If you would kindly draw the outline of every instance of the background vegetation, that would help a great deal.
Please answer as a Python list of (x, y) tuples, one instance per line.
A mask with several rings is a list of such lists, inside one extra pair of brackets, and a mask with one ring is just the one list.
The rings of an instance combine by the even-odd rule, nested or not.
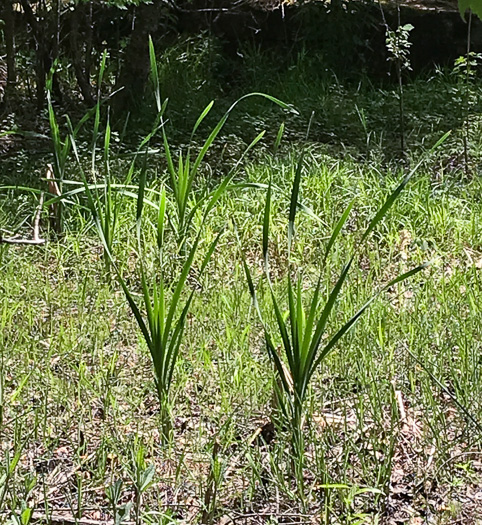
[(14, 1), (3, 2), (2, 52), (5, 57), (2, 99), (0, 222), (0, 521), (11, 523), (205, 523), (443, 524), (480, 522), (482, 405), (480, 363), (482, 332), (480, 299), (482, 262), (480, 179), (481, 151), (479, 24), (476, 3), (457, 6), (436, 4), (442, 13), (426, 13), (431, 4), (413, 7), (355, 2), (308, 2), (279, 6), (202, 2), (149, 3)]

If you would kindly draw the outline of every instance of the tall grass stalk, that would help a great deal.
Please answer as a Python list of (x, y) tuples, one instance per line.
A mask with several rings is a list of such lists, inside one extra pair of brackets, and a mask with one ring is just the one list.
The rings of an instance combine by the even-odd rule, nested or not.
[[(162, 100), (155, 50), (151, 37), (149, 37), (150, 74), (157, 110), (159, 115), (171, 189), (173, 193), (176, 212), (175, 221), (170, 222), (176, 225), (179, 249), (181, 253), (186, 253), (186, 243), (193, 220), (200, 207), (206, 204), (206, 200), (211, 200), (211, 207), (220, 198), (232, 180), (237, 169), (247, 153), (261, 140), (265, 133), (261, 132), (248, 146), (218, 188), (204, 197), (197, 195), (193, 188), (193, 184), (205, 157), (233, 111), (240, 102), (253, 96), (262, 97), (274, 103), (283, 109), (296, 113), (293, 107), (270, 95), (263, 93), (250, 93), (241, 97), (233, 103), (214, 127), (196, 155), (193, 154), (194, 137), (197, 131), (214, 106), (214, 101), (210, 102), (201, 113), (192, 130), (187, 150), (184, 154), (181, 150), (175, 163), (162, 116), (167, 100)], [(284, 127), (278, 132), (275, 148), (279, 147)]]
[[(216, 125), (202, 145), (198, 154), (194, 156), (192, 152), (194, 137), (198, 129), (213, 107), (214, 101), (210, 102), (203, 111), (196, 122), (191, 133), (190, 142), (186, 153), (180, 152), (175, 164), (165, 127), (162, 128), (163, 142), (168, 168), (170, 184), (173, 192), (176, 209), (176, 225), (179, 247), (181, 252), (185, 250), (185, 244), (195, 215), (201, 206), (205, 204), (205, 199), (196, 195), (193, 189), (193, 183), (205, 157), (215, 140), (223, 128), (231, 113), (240, 102), (250, 97), (256, 96), (264, 98), (274, 103), (285, 110), (295, 111), (291, 106), (272, 96), (262, 93), (250, 93), (241, 97), (233, 103)], [(264, 131), (257, 135), (254, 139), (246, 148), (226, 177), (220, 187), (226, 188), (235, 175), (237, 169), (246, 155), (263, 137), (265, 133)], [(213, 198), (210, 194), (207, 198)], [(223, 193), (218, 193), (219, 197)]]
[[(186, 257), (182, 262), (179, 275), (172, 285), (166, 285), (163, 273), (163, 252), (167, 202), (165, 189), (161, 189), (158, 208), (158, 215), (156, 225), (156, 238), (159, 251), (159, 263), (160, 269), (158, 277), (149, 278), (143, 259), (143, 230), (142, 217), (146, 184), (146, 162), (141, 171), (137, 195), (136, 227), (140, 260), (140, 283), (142, 288), (141, 301), (142, 307), (138, 306), (133, 292), (128, 286), (116, 264), (110, 250), (105, 229), (105, 220), (100, 199), (92, 190), (83, 172), (84, 186), (91, 212), (106, 253), (110, 260), (134, 316), (149, 350), (154, 368), (156, 389), (159, 401), (162, 436), (166, 442), (171, 438), (172, 426), (170, 390), (186, 324), (187, 315), (193, 299), (195, 290), (189, 291), (186, 299), (184, 296), (187, 279), (197, 253), (202, 231), (198, 233)], [(198, 276), (203, 274), (219, 240), (222, 231), (210, 245), (202, 260)], [(208, 204), (204, 213), (205, 219), (219, 197), (216, 193)], [(75, 143), (73, 142), (74, 150), (80, 165)]]
[(100, 121), (100, 110), (102, 102), (100, 95), (100, 90), (106, 66), (107, 52), (104, 50), (101, 60), (98, 77), (98, 95), (96, 105), (85, 113), (74, 129), (68, 114), (65, 118), (68, 130), (64, 138), (62, 138), (58, 119), (57, 118), (52, 100), (52, 91), (53, 77), (56, 71), (57, 64), (55, 63), (51, 69), (48, 76), (46, 85), (47, 91), (47, 101), (50, 133), (51, 137), (53, 152), (53, 162), (54, 182), (58, 190), (58, 194), (54, 194), (51, 198), (44, 202), (44, 206), (53, 209), (56, 217), (52, 217), (57, 231), (60, 234), (63, 230), (64, 217), (63, 217), (66, 198), (63, 194), (63, 185), (65, 181), (66, 168), (72, 149), (72, 140), (75, 140), (83, 126), (93, 115), (95, 116), (94, 123), (91, 153), (92, 170), (95, 178), (95, 166), (96, 146)]
[[(268, 244), (271, 210), (271, 182), (268, 188), (264, 214), (262, 247), (270, 298), (277, 325), (276, 333), (272, 332), (265, 321), (265, 317), (260, 308), (252, 276), (243, 252), (242, 258), (249, 289), (256, 309), (263, 327), (267, 350), (274, 364), (278, 379), (274, 384), (282, 421), (290, 428), (294, 461), (294, 472), (299, 484), (300, 494), (303, 487), (303, 476), (304, 452), (303, 431), (305, 412), (304, 407), (312, 377), (321, 364), (380, 294), (395, 285), (415, 275), (425, 268), (426, 264), (418, 266), (392, 279), (386, 283), (338, 329), (331, 326), (330, 319), (336, 311), (336, 305), (357, 253), (364, 244), (370, 234), (384, 218), (421, 163), (409, 173), (388, 197), (383, 205), (371, 220), (352, 256), (348, 260), (327, 297), (323, 297), (323, 290), (329, 287), (323, 280), (321, 272), (314, 290), (306, 307), (301, 272), (291, 261), (290, 254), (295, 235), (295, 221), (304, 160), (300, 159), (296, 169), (291, 195), (288, 229), (288, 254), (289, 266), (286, 287), (288, 302), (288, 314), (285, 318), (281, 301), (276, 296), (269, 269)], [(326, 246), (322, 264), (326, 266), (330, 252), (342, 230), (354, 205), (351, 201), (335, 226)], [(278, 351), (277, 340), (281, 340), (282, 353)], [(445, 140), (446, 134), (435, 147)], [(325, 339), (327, 333), (334, 334)]]
[(113, 193), (110, 169), (110, 146), (111, 134), (110, 121), (108, 117), (104, 139), (104, 155), (103, 155), (105, 175), (104, 200), (103, 229), (107, 246), (107, 249), (104, 253), (104, 258), (107, 274), (110, 275), (111, 265), (111, 261), (107, 252), (112, 253), (113, 247), (113, 242), (118, 221), (117, 193)]
[[(55, 183), (59, 193), (62, 194), (62, 187), (65, 171), (66, 164), (71, 151), (71, 143), (69, 134), (68, 133), (62, 141), (60, 129), (55, 113), (51, 96), (53, 77), (55, 70), (55, 65), (51, 70), (48, 76), (46, 85), (47, 89), (47, 99), (49, 123), (53, 152), (53, 171), (55, 179)], [(56, 205), (51, 208), (55, 216), (51, 218), (57, 233), (61, 233), (63, 229), (63, 210), (62, 201), (59, 201)], [(52, 180), (51, 184), (55, 184)]]

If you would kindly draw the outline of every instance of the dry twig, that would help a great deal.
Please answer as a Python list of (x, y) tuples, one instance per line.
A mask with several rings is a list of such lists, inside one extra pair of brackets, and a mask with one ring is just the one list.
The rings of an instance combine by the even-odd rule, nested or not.
[(40, 196), (39, 203), (37, 207), (33, 225), (33, 235), (32, 239), (28, 239), (17, 237), (3, 238), (0, 233), (0, 244), (34, 245), (39, 245), (43, 244), (47, 241), (40, 237), (40, 222), (42, 207), (43, 207), (44, 193), (42, 192)]

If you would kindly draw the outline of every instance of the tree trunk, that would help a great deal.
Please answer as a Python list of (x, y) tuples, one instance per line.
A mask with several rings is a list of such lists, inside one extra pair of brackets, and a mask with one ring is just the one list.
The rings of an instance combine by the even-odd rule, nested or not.
[(117, 117), (128, 111), (137, 110), (141, 104), (146, 83), (149, 75), (150, 65), (148, 41), (148, 37), (156, 32), (159, 26), (160, 16), (159, 2), (150, 4), (141, 4), (136, 10), (134, 22), (134, 27), (126, 51), (123, 63), (123, 67), (121, 71), (117, 82), (116, 89), (123, 89), (115, 96), (114, 103), (114, 112)]
[(34, 13), (30, 4), (29, 0), (20, 0), (27, 22), (30, 26), (35, 40), (36, 61), (35, 65), (36, 75), (36, 88), (37, 108), (39, 111), (43, 108), (45, 100), (46, 73), (45, 64), (45, 46), (44, 39), (45, 37), (42, 25), (40, 21), (41, 15), (41, 7), (37, 11), (37, 17)]
[[(45, 63), (46, 71), (50, 71), (52, 66), (59, 56), (60, 38), (60, 17), (61, 7), (60, 0), (54, 0), (52, 4), (52, 16), (50, 20), (51, 26), (49, 33), (50, 49), (45, 48)], [(62, 103), (63, 97), (58, 76), (54, 73), (52, 85), (52, 89), (55, 95), (57, 102)]]
[[(30, 26), (35, 40), (36, 48), (36, 63), (35, 67), (36, 73), (36, 88), (37, 108), (39, 111), (44, 108), (46, 89), (46, 76), (53, 64), (52, 54), (55, 48), (55, 43), (53, 43), (58, 36), (59, 21), (54, 8), (54, 15), (55, 19), (53, 24), (54, 30), (54, 35), (49, 29), (49, 19), (47, 18), (48, 12), (44, 1), (39, 2), (34, 13), (29, 0), (19, 0), (24, 11), (27, 22)], [(53, 83), (53, 90), (57, 98), (61, 100), (61, 93), (59, 83), (54, 76)]]
[(90, 77), (92, 65), (92, 58), (93, 36), (93, 2), (89, 2), (88, 4), (84, 4), (84, 8), (88, 10), (88, 15), (84, 15), (84, 19), (86, 22), (86, 35), (85, 40), (86, 44), (85, 49), (85, 69), (84, 67), (86, 78), (90, 81)]
[(82, 53), (79, 35), (79, 19), (83, 13), (82, 5), (76, 5), (72, 14), (71, 21), (70, 43), (71, 51), (71, 59), (73, 64), (76, 77), (80, 90), (85, 101), (89, 105), (93, 105), (95, 102), (92, 92), (92, 87), (90, 83), (90, 72), (84, 64), (82, 58)]
[(12, 0), (6, 0), (4, 6), (4, 14), (5, 28), (4, 28), (6, 47), (7, 78), (5, 94), (5, 100), (8, 104), (15, 92), (16, 80), (15, 53), (15, 37), (13, 4)]

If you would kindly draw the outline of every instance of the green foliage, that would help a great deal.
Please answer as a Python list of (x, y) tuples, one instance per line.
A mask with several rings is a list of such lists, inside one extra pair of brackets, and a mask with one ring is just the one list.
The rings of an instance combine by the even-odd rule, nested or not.
[[(398, 474), (400, 441), (407, 438), (420, 450), (433, 450), (433, 462), (424, 473), (429, 480), (436, 474), (443, 491), (465, 495), (468, 478), (446, 461), (463, 452), (466, 464), (478, 450), (477, 440), (480, 433), (462, 406), (480, 420), (481, 379), (478, 373), (481, 343), (479, 270), (481, 218), (480, 185), (476, 179), (465, 182), (433, 179), (441, 168), (437, 156), (424, 160), (389, 212), (360, 247), (331, 314), (318, 356), (330, 339), (382, 282), (429, 259), (434, 261), (429, 278), (387, 291), (387, 300), (375, 300), (338, 344), (340, 351), (328, 353), (311, 378), (303, 408), (305, 450), (304, 463), (304, 511), (294, 490), (288, 425), (270, 438), (267, 418), (272, 397), (273, 358), (263, 349), (264, 334), (250, 313), (250, 295), (243, 285), (243, 269), (232, 230), (226, 229), (191, 305), (170, 393), (175, 415), (176, 447), (161, 447), (156, 392), (152, 387), (150, 357), (136, 321), (119, 286), (104, 282), (98, 243), (81, 214), (70, 214), (65, 239), (36, 250), (0, 246), (1, 287), (0, 308), (5, 409), (2, 437), (11, 457), (17, 452), (14, 443), (26, 442), (2, 504), (6, 515), (21, 514), (27, 474), (37, 472), (38, 484), (25, 504), (39, 513), (56, 516), (55, 500), (67, 498), (76, 517), (77, 487), (81, 487), (83, 509), (100, 508), (115, 523), (140, 521), (173, 524), (188, 507), (200, 517), (203, 508), (214, 522), (232, 509), (248, 515), (254, 505), (268, 506), (274, 497), (294, 513), (310, 515), (315, 521), (347, 523), (383, 520), (386, 495), (392, 493), (393, 473)], [(323, 222), (301, 213), (294, 217), (291, 270), (293, 301), (297, 310), (299, 278), (305, 321), (305, 335), (319, 272), (324, 272), (315, 325), (346, 262), (400, 174), (379, 161), (339, 155), (335, 147), (309, 143), (299, 191)], [(292, 349), (285, 248), (291, 190), (300, 146), (283, 144), (274, 160), (267, 148), (274, 142), (278, 127), (273, 125), (264, 149), (243, 169), (244, 189), (225, 193), (205, 221), (204, 232), (180, 308), (192, 290), (203, 256), (227, 216), (238, 226), (251, 271), (263, 268), (255, 244), (269, 245), (269, 275)], [(114, 258), (146, 323), (139, 261), (143, 261), (149, 286), (160, 278), (156, 244), (162, 186), (148, 162), (142, 219), (142, 254), (136, 247), (136, 203), (131, 197), (121, 199)], [(256, 290), (259, 307), (288, 378), (291, 374), (267, 281)], [(171, 226), (165, 219), (163, 237), (165, 287), (168, 300), (180, 270)], [(52, 476), (43, 469), (72, 462), (84, 479), (58, 486), (55, 467)], [(143, 473), (154, 463), (153, 483), (138, 497)], [(112, 175), (124, 180), (131, 159), (111, 165)], [(395, 392), (407, 410), (408, 430), (400, 416)], [(90, 152), (80, 150), (82, 164), (90, 176)], [(417, 513), (425, 512), (426, 500), (406, 503)], [(165, 185), (166, 209), (175, 209), (171, 191)], [(279, 398), (290, 406), (277, 370)], [(14, 436), (15, 421), (32, 436)], [(283, 510), (271, 510), (273, 521), (287, 519)], [(136, 477), (135, 462), (141, 446), (145, 452)], [(270, 209), (269, 239), (261, 232)], [(459, 515), (444, 513), (440, 518), (451, 524)], [(99, 176), (99, 206), (103, 206), (103, 181)], [(101, 490), (123, 480), (112, 495)], [(220, 442), (221, 452), (214, 459), (213, 439)], [(133, 178), (137, 178), (144, 159), (140, 154)], [(269, 208), (261, 197), (271, 187)], [(84, 432), (86, 443), (77, 443), (77, 430)], [(413, 433), (410, 418), (415, 415), (417, 432)], [(26, 211), (30, 201), (17, 199)], [(129, 190), (137, 199), (138, 184)], [(69, 434), (59, 433), (58, 428), (73, 429)], [(479, 487), (476, 469), (471, 478)], [(218, 493), (205, 498), (211, 487)], [(43, 493), (51, 495), (42, 506)], [(28, 372), (31, 379), (20, 387)]]
[[(390, 193), (401, 172), (391, 157), (394, 96), (364, 81), (354, 90), (340, 82), (314, 86), (290, 74), (282, 98), (301, 101), (304, 116), (317, 106), (322, 116), (313, 120), (311, 144), (305, 137), (305, 118), (287, 114), (286, 128), (291, 145), (280, 144), (286, 127), (257, 112), (257, 97), (251, 97), (243, 108), (251, 112), (227, 120), (222, 131), (256, 129), (254, 144), (264, 144), (252, 160), (223, 179), (202, 178), (241, 153), (227, 144), (222, 162), (216, 158), (214, 141), (190, 180), (205, 139), (197, 140), (209, 122), (208, 137), (223, 115), (206, 103), (193, 129), (166, 127), (160, 77), (152, 74), (156, 122), (138, 148), (122, 143), (122, 154), (116, 157), (115, 134), (108, 112), (93, 110), (94, 136), (67, 134), (78, 166), (66, 155), (63, 195), (47, 201), (74, 204), (64, 237), (36, 250), (0, 246), (0, 332), (3, 336), (0, 369), (0, 419), (5, 458), (0, 464), (0, 504), (5, 520), (25, 525), (40, 513), (55, 520), (56, 502), (66, 500), (76, 520), (82, 521), (82, 509), (109, 509), (114, 525), (126, 522), (172, 523), (193, 517), (212, 523), (233, 511), (233, 519), (269, 507), (272, 521), (287, 520), (283, 508), (323, 523), (350, 523), (383, 521), (387, 494), (391, 497), (395, 479), (404, 471), (403, 487), (417, 487), (433, 477), (439, 480), (429, 499), (408, 501), (411, 513), (423, 515), (447, 486), (451, 496), (467, 496), (466, 483), (481, 484), (471, 460), (479, 451), (481, 401), (480, 354), (480, 185), (477, 178), (454, 181), (457, 168), (446, 165), (458, 151), (452, 141), (443, 152), (419, 163), (420, 151), (408, 150), (414, 170)], [(441, 74), (408, 86), (411, 142), (421, 150), (442, 130), (461, 125), (451, 103), (464, 84), (466, 63), (460, 60), (455, 76)], [(3, 232), (31, 216), (31, 200), (2, 188), (0, 217)], [(431, 278), (419, 286), (388, 289), (389, 302), (372, 300), (378, 284), (409, 276), (428, 258), (434, 261)], [(84, 207), (85, 199), (101, 236), (105, 261), (119, 281), (105, 283), (103, 263)], [(398, 454), (407, 438), (425, 470), (421, 481)], [(267, 416), (275, 367), (278, 431), (269, 439)], [(44, 163), (5, 158), (26, 181)], [(256, 288), (251, 268), (262, 268), (254, 244), (261, 243), (266, 279)], [(256, 298), (263, 324), (260, 333), (250, 314), (250, 294)], [(194, 208), (194, 219), (185, 221), (184, 252), (179, 256), (179, 216), (187, 218)], [(237, 223), (246, 261), (239, 259), (230, 225)], [(164, 130), (173, 170), (168, 167), (162, 135), (159, 152), (152, 144)], [(8, 480), (6, 474), (20, 443), (26, 443)], [(452, 510), (436, 517), (450, 524), (460, 517)], [(303, 491), (301, 506), (293, 487), (293, 470)], [(64, 466), (73, 475), (66, 484), (57, 483)], [(176, 447), (159, 446), (173, 435), (175, 413)], [(479, 85), (473, 81), (470, 110), (475, 107)], [(61, 154), (65, 144), (61, 123), (56, 120)], [(362, 133), (377, 139), (358, 148)], [(479, 117), (471, 113), (474, 135), (480, 130)], [(464, 455), (465, 474), (452, 458)], [(243, 266), (248, 277), (249, 294), (242, 283)], [(212, 250), (216, 260), (201, 271)], [(301, 145), (306, 152), (305, 161), (297, 161)], [(259, 190), (267, 190), (265, 203), (260, 203)], [(82, 182), (66, 179), (82, 173)], [(473, 152), (480, 154), (480, 144), (474, 141)], [(317, 140), (329, 134), (333, 143)], [(286, 457), (289, 445), (296, 456)]]
[[(219, 89), (216, 85), (216, 79), (223, 67), (221, 43), (211, 33), (203, 32), (197, 35), (180, 36), (166, 49), (160, 55), (156, 55), (155, 59), (158, 78), (162, 89), (162, 100), (169, 99), (172, 111), (180, 112), (177, 117), (186, 128), (198, 114), (201, 108), (206, 106), (219, 93)], [(190, 97), (185, 97), (185, 93), (190, 93)], [(151, 59), (151, 72), (152, 68), (152, 57)]]
[[(296, 113), (292, 107), (275, 97), (262, 93), (250, 93), (241, 97), (232, 104), (214, 127), (201, 146), (197, 155), (193, 154), (195, 134), (214, 106), (214, 101), (209, 102), (197, 119), (192, 129), (187, 152), (183, 154), (182, 149), (179, 153), (176, 167), (174, 161), (165, 126), (162, 119), (167, 103), (167, 98), (162, 104), (161, 85), (154, 46), (151, 38), (149, 38), (150, 75), (160, 122), (162, 122), (162, 131), (164, 150), (166, 158), (171, 188), (173, 192), (176, 209), (176, 217), (170, 222), (175, 225), (177, 231), (179, 248), (183, 253), (193, 220), (200, 207), (210, 200), (207, 211), (208, 213), (221, 197), (236, 174), (238, 168), (247, 154), (264, 136), (264, 132), (259, 133), (255, 138), (245, 149), (220, 185), (208, 194), (200, 196), (194, 192), (193, 187), (194, 182), (206, 155), (223, 129), (230, 115), (240, 102), (253, 97), (260, 97), (266, 99), (284, 109)], [(278, 146), (282, 135), (282, 128), (280, 128)]]
[[(235, 170), (248, 151), (258, 143), (264, 133), (259, 134), (247, 148), (230, 173), (218, 187), (200, 198), (196, 198), (193, 191), (193, 183), (205, 156), (233, 110), (239, 102), (252, 96), (261, 96), (286, 109), (290, 109), (287, 104), (269, 95), (254, 93), (240, 98), (231, 106), (211, 132), (191, 163), (191, 145), (184, 159), (180, 153), (176, 170), (165, 130), (163, 118), (167, 103), (162, 103), (153, 42), (149, 40), (151, 76), (158, 111), (152, 131), (142, 142), (138, 151), (146, 147), (161, 125), (164, 146), (176, 212), (176, 220), (169, 221), (175, 228), (182, 256), (179, 275), (173, 284), (166, 285), (164, 273), (165, 255), (164, 249), (168, 204), (168, 198), (163, 187), (159, 194), (158, 214), (154, 228), (158, 251), (159, 277), (150, 278), (145, 267), (144, 252), (148, 252), (150, 247), (144, 247), (145, 232), (142, 219), (145, 199), (147, 174), (147, 149), (144, 155), (137, 191), (136, 226), (140, 271), (139, 279), (142, 289), (142, 309), (138, 306), (133, 293), (116, 264), (112, 252), (112, 245), (117, 220), (115, 203), (112, 194), (109, 164), (110, 126), (107, 122), (104, 144), (104, 159), (107, 181), (103, 186), (104, 190), (103, 199), (99, 196), (97, 184), (90, 186), (82, 168), (73, 133), (71, 141), (83, 179), (89, 207), (109, 261), (108, 266), (112, 265), (149, 350), (153, 364), (160, 407), (162, 435), (166, 441), (171, 437), (172, 426), (170, 389), (183, 338), (187, 316), (194, 296), (193, 289), (185, 299), (183, 295), (187, 287), (187, 279), (195, 259), (202, 236), (202, 229), (197, 233), (192, 245), (188, 246), (194, 217), (197, 211), (202, 213), (204, 221), (226, 190), (234, 175)], [(95, 149), (100, 121), (99, 102), (96, 111), (92, 147), (92, 173), (95, 174)], [(208, 247), (200, 267), (198, 278), (202, 275), (214, 251), (222, 231)], [(210, 103), (197, 120), (193, 128), (190, 141), (214, 104)], [(102, 75), (105, 67), (105, 54), (100, 69)], [(137, 154), (131, 166), (133, 172)], [(126, 179), (131, 179), (131, 172)]]
[(467, 55), (461, 56), (456, 59), (454, 63), (453, 73), (461, 83), (465, 83), (468, 77), (469, 80), (473, 80), (476, 78), (482, 64), (482, 53), (471, 52)]
[(129, 506), (118, 506), (122, 496), (123, 481), (120, 478), (106, 488), (106, 496), (111, 506), (113, 517), (114, 525), (120, 525), (124, 521), (128, 519), (130, 515), (130, 509), (132, 506), (131, 502), (127, 504)]
[[(269, 271), (268, 252), (268, 240), (271, 211), (271, 182), (267, 194), (263, 225), (263, 256), (271, 301), (278, 328), (277, 336), (273, 335), (268, 326), (260, 309), (252, 276), (244, 254), (242, 258), (249, 289), (263, 327), (267, 350), (274, 363), (276, 372), (280, 382), (274, 385), (283, 420), (291, 429), (295, 465), (300, 491), (302, 491), (304, 447), (303, 443), (304, 405), (311, 379), (318, 368), (340, 341), (351, 329), (380, 294), (423, 270), (428, 265), (424, 264), (391, 279), (353, 314), (350, 319), (339, 328), (332, 331), (329, 323), (354, 260), (356, 253), (350, 257), (327, 297), (323, 300), (322, 290), (327, 289), (329, 285), (324, 283), (322, 270), (306, 309), (301, 272), (290, 262), (288, 272), (286, 289), (288, 301), (288, 314), (284, 316), (282, 305), (275, 293)], [(417, 169), (418, 165), (403, 180), (388, 197), (383, 205), (373, 217), (361, 238), (357, 250), (361, 249), (368, 237), (383, 220)], [(295, 233), (295, 220), (303, 167), (303, 156), (297, 166), (292, 187), (288, 226), (288, 262)], [(323, 266), (326, 266), (329, 254), (348, 218), (353, 205), (353, 200), (342, 215), (329, 238), (323, 259)], [(284, 359), (279, 352), (277, 342), (281, 339)], [(443, 136), (434, 148), (438, 147), (448, 136)]]
[(175, 221), (180, 250), (184, 250), (185, 243), (194, 218), (198, 210), (210, 200), (208, 208), (211, 209), (221, 197), (226, 190), (236, 174), (239, 166), (247, 154), (264, 136), (264, 131), (258, 134), (255, 138), (245, 149), (220, 185), (208, 194), (200, 197), (193, 192), (193, 184), (197, 174), (206, 155), (226, 123), (231, 113), (240, 102), (251, 97), (260, 97), (268, 100), (286, 110), (294, 111), (290, 106), (272, 96), (261, 93), (250, 93), (240, 98), (233, 103), (216, 125), (202, 145), (198, 154), (193, 157), (192, 152), (193, 136), (214, 105), (214, 101), (210, 102), (198, 118), (192, 130), (189, 147), (185, 156), (180, 152), (178, 157), (177, 166), (175, 166), (165, 128), (163, 128), (163, 140), (171, 186), (176, 206), (176, 214)]
[(390, 55), (388, 59), (397, 62), (402, 70), (411, 70), (410, 61), (410, 48), (412, 44), (409, 40), (410, 33), (414, 28), (414, 26), (410, 24), (406, 24), (399, 27), (394, 31), (387, 28), (386, 37), (386, 46)]
[(22, 448), (18, 448), (14, 453), (13, 457), (10, 456), (10, 452), (8, 450), (4, 452), (4, 463), (2, 463), (2, 467), (0, 479), (0, 507), (2, 507), (6, 497), (9, 483), (11, 479), (14, 474), (21, 456), (22, 452)]
[[(166, 286), (163, 271), (163, 252), (166, 199), (165, 191), (161, 189), (158, 219), (155, 226), (160, 260), (160, 272), (159, 279), (149, 279), (142, 258), (143, 251), (142, 240), (143, 234), (142, 217), (146, 179), (146, 166), (144, 162), (138, 189), (136, 220), (140, 262), (140, 282), (142, 289), (142, 300), (144, 312), (139, 308), (133, 294), (115, 263), (109, 248), (99, 200), (94, 197), (85, 177), (84, 182), (90, 208), (99, 234), (107, 254), (116, 271), (117, 277), (149, 350), (153, 363), (160, 406), (162, 434), (167, 441), (171, 436), (172, 425), (169, 392), (183, 337), (187, 315), (194, 295), (194, 289), (189, 293), (187, 299), (183, 298), (186, 282), (194, 260), (201, 237), (200, 231), (181, 266), (180, 273), (174, 285)], [(219, 239), (219, 235), (210, 246), (201, 265), (199, 276), (203, 273)]]
[(465, 15), (467, 10), (469, 9), (481, 19), (482, 19), (482, 0), (458, 0), (458, 4), (460, 13), (463, 19), (465, 20)]
[(139, 525), (142, 523), (141, 519), (142, 499), (144, 494), (154, 482), (155, 466), (154, 464), (147, 464), (145, 460), (145, 454), (143, 446), (141, 444), (137, 451), (133, 456), (133, 467), (130, 475), (133, 483), (135, 494), (135, 503), (134, 507), (135, 513), (135, 523)]

